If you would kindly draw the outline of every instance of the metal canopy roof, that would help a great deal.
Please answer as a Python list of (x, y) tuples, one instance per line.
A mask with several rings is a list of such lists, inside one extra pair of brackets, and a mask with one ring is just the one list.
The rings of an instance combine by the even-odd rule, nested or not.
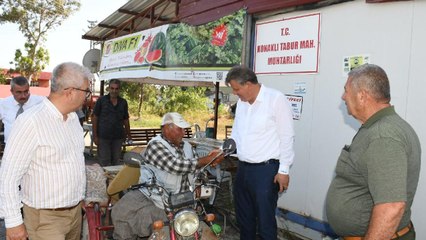
[[(256, 13), (284, 8), (317, 3), (325, 0), (283, 0), (279, 1), (273, 0), (129, 0), (129, 1), (81, 37), (84, 39), (98, 41), (103, 41), (155, 27), (166, 24), (182, 22), (194, 25), (199, 25), (216, 20), (224, 16), (231, 14), (239, 9), (246, 8), (249, 13)], [(334, 1), (343, 1), (341, 0), (331, 0)]]
[[(84, 39), (96, 41), (103, 41), (155, 27), (166, 24), (182, 22), (194, 25), (198, 25), (213, 21), (230, 14), (240, 9), (245, 8), (249, 14), (253, 14), (272, 13), (286, 9), (289, 11), (320, 8), (329, 5), (353, 0), (248, 0), (129, 0), (129, 1), (81, 37)], [(364, 0), (368, 3), (373, 3), (397, 1), (407, 1), (405, 0)]]
[(130, 0), (116, 11), (103, 20), (96, 26), (81, 37), (84, 39), (98, 41), (104, 41), (113, 38), (140, 31), (146, 29), (169, 23), (173, 23), (177, 21), (176, 13), (178, 5), (175, 0)]

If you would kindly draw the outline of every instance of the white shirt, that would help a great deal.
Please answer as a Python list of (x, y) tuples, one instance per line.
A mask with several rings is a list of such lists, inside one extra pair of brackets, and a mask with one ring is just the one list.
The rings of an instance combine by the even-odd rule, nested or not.
[[(12, 95), (6, 98), (0, 100), (0, 120), (3, 121), (4, 127), (4, 141), (7, 142), (8, 137), (10, 134), (11, 129), (16, 117), (17, 111), (19, 110), (20, 106), (19, 104)], [(23, 106), (24, 112), (35, 105), (36, 105), (43, 101), (46, 97), (42, 96), (32, 95), (31, 94), (28, 100)]]
[(289, 103), (284, 95), (278, 91), (261, 85), (260, 90), (256, 99), (252, 104), (238, 100), (237, 104), (236, 113), (231, 136), (236, 141), (237, 149), (237, 153), (239, 160), (251, 163), (257, 163), (277, 158), (280, 162), (279, 173), (289, 174), (290, 165), (293, 163), (294, 155), (293, 145), (294, 141), (294, 136), (292, 112)]
[[(0, 168), (0, 213), (4, 216), (7, 229), (23, 223), (20, 209), (23, 203), (33, 208), (40, 209), (48, 209), (68, 207), (77, 205), (84, 197), (86, 182), (84, 155), (84, 142), (83, 131), (75, 112), (69, 113), (67, 118), (64, 122), (63, 116), (53, 104), (46, 98), (42, 103), (22, 113), (16, 121), (7, 143)], [(21, 192), (17, 191), (21, 184)]]

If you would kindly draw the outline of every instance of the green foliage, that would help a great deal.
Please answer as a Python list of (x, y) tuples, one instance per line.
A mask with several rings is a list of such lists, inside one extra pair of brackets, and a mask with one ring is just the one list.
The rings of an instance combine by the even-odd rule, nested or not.
[[(241, 62), (242, 41), (243, 37), (244, 16), (245, 11), (241, 10), (232, 15), (226, 16), (216, 21), (208, 23), (204, 25), (194, 27), (184, 24), (178, 24), (170, 25), (167, 31), (167, 40), (171, 43), (167, 45), (167, 65), (190, 64), (220, 64), (235, 65)], [(214, 28), (223, 24), (226, 26), (227, 30), (228, 38), (224, 46), (214, 46), (210, 42)]]
[(127, 82), (121, 82), (120, 91), (122, 96), (124, 96), (127, 100), (136, 101), (139, 99), (140, 95), (140, 90), (142, 86), (142, 84)]
[[(182, 114), (185, 120), (192, 124), (198, 122), (203, 132), (207, 123), (209, 123), (209, 127), (213, 126), (213, 121), (209, 121), (214, 115), (212, 110), (207, 107), (207, 103), (212, 104), (210, 99), (205, 96), (206, 87), (188, 87), (162, 86), (151, 84), (142, 84), (138, 83), (122, 82), (121, 87), (121, 95), (128, 101), (130, 114), (132, 120), (130, 123), (132, 128), (148, 127), (155, 128), (160, 126), (162, 117), (167, 112), (174, 111)], [(225, 106), (220, 104), (218, 114), (218, 139), (225, 139), (225, 125), (232, 125), (233, 120)], [(142, 117), (139, 113), (139, 100), (142, 95)]]
[[(126, 98), (129, 103), (129, 111), (133, 114), (139, 116), (141, 111), (151, 97), (155, 97), (157, 93), (156, 92), (157, 90), (155, 86), (151, 84), (144, 84), (136, 83), (122, 82), (121, 87), (121, 92), (123, 97)], [(142, 106), (142, 108), (138, 107), (140, 102), (141, 102)]]
[[(41, 47), (34, 51), (35, 46), (29, 43), (25, 43), (25, 49), (28, 55), (23, 54), (20, 49), (17, 49), (15, 53), (15, 72), (18, 72), (27, 77), (40, 72), (44, 69), (49, 62), (49, 54), (47, 50)], [(29, 55), (30, 52), (35, 52), (34, 58), (30, 58)], [(39, 76), (34, 76), (35, 80)]]
[[(142, 96), (142, 101), (148, 101), (148, 99), (156, 95), (157, 93), (157, 88), (152, 84), (133, 83), (131, 82), (122, 82), (121, 85), (121, 92), (124, 97), (128, 100), (138, 102)], [(143, 89), (142, 93), (141, 89)]]
[(205, 88), (201, 87), (192, 87), (184, 88), (173, 86), (157, 86), (157, 95), (149, 98), (146, 106), (146, 110), (150, 113), (155, 114), (161, 116), (168, 112), (178, 112), (183, 113), (191, 110), (195, 111), (207, 109), (206, 100), (204, 96)]
[(6, 84), (7, 82), (6, 75), (2, 72), (4, 71), (0, 71), (0, 84)]
[(226, 106), (222, 104), (220, 104), (218, 108), (218, 115), (225, 116), (229, 115), (229, 110), (228, 106)]
[(19, 29), (23, 34), (26, 39), (25, 50), (27, 52), (27, 56), (23, 55), (22, 51), (18, 50), (16, 51), (15, 56), (16, 65), (24, 76), (28, 77), (39, 71), (44, 69), (49, 60), (48, 54), (47, 50), (43, 49), (43, 45), (46, 40), (47, 34), (49, 30), (52, 30), (61, 25), (63, 21), (69, 17), (73, 13), (79, 10), (80, 6), (80, 2), (77, 0), (1, 0), (0, 5), (2, 11), (0, 14), (0, 23), (15, 23), (19, 25)]
[(152, 114), (157, 116), (161, 116), (168, 112), (178, 112), (183, 113), (189, 111), (208, 111), (207, 104), (208, 98), (205, 97), (206, 87), (188, 87), (166, 86), (162, 86), (151, 84), (143, 84), (142, 92), (141, 89), (142, 84), (134, 83), (122, 82), (121, 87), (121, 94), (129, 103), (129, 110), (132, 115), (138, 115), (138, 107), (141, 96), (142, 98), (142, 111), (146, 114)]

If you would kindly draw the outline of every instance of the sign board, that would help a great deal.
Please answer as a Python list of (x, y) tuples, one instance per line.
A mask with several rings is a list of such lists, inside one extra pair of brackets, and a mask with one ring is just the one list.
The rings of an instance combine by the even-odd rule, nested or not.
[(367, 64), (371, 62), (371, 58), (369, 54), (361, 54), (363, 55), (345, 56), (343, 59), (343, 76), (346, 77), (349, 72), (353, 69), (364, 64)]
[(223, 81), (228, 71), (233, 66), (241, 63), (243, 25), (239, 24), (244, 19), (245, 11), (239, 11), (233, 14), (212, 22), (196, 27), (181, 23), (160, 26), (106, 41), (103, 46), (100, 70), (100, 79), (120, 78), (124, 80), (141, 78), (177, 81), (188, 81), (206, 82)]
[(293, 114), (293, 120), (300, 120), (301, 118), (303, 102), (303, 98), (302, 96), (286, 94), (287, 100), (289, 101)]
[(254, 69), (257, 74), (280, 74), (303, 73), (318, 73), (318, 60), (320, 44), (319, 45), (320, 33), (320, 13), (299, 16), (288, 18), (256, 23), (256, 33), (254, 51)]

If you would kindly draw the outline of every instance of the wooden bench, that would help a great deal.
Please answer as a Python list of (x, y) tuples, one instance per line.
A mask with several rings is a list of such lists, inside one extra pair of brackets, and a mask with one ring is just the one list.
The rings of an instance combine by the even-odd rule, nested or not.
[[(159, 134), (161, 134), (161, 128), (135, 128), (130, 130), (132, 138), (132, 142), (130, 143), (127, 142), (123, 143), (123, 151), (125, 151), (126, 147), (131, 146), (146, 147), (148, 143), (151, 139)], [(192, 133), (192, 129), (190, 128), (186, 128), (184, 138), (192, 138), (193, 134)]]

